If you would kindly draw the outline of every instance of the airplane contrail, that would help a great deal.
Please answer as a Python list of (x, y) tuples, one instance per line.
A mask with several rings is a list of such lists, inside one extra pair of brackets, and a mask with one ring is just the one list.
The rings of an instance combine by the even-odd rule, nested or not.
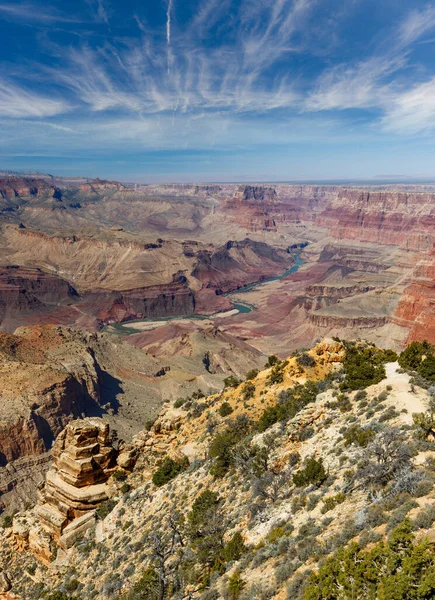
[(173, 4), (173, 0), (168, 0), (167, 18), (166, 27), (167, 40), (168, 54), (168, 74), (170, 73), (171, 53), (171, 16)]
[(172, 12), (173, 0), (169, 0), (168, 4), (167, 15), (167, 22), (166, 26), (167, 36), (167, 42), (168, 46), (170, 45), (171, 37), (171, 14)]

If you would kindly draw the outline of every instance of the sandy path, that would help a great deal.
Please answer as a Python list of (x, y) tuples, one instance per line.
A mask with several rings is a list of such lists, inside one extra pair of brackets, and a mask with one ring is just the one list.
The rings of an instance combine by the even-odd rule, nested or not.
[(412, 413), (425, 412), (428, 407), (428, 395), (426, 391), (416, 386), (414, 394), (411, 390), (411, 386), (409, 382), (410, 376), (405, 373), (398, 373), (399, 366), (398, 362), (385, 364), (386, 370), (387, 378), (381, 382), (383, 386), (390, 385), (393, 387), (389, 397), (389, 403), (393, 404), (398, 411), (406, 408), (409, 414), (408, 419), (411, 424), (412, 421)]

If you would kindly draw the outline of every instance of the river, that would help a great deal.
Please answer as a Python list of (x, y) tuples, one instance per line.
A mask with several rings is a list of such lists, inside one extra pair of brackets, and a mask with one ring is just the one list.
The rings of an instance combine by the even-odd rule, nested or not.
[[(110, 333), (115, 333), (119, 335), (127, 335), (136, 334), (142, 331), (148, 331), (157, 327), (159, 323), (181, 320), (206, 320), (215, 318), (223, 315), (226, 313), (217, 313), (208, 315), (197, 315), (155, 318), (151, 319), (134, 320), (122, 323), (110, 324), (103, 329)], [(295, 260), (295, 264), (281, 275), (265, 279), (261, 281), (249, 284), (224, 295), (230, 299), (233, 309), (238, 311), (237, 313), (231, 312), (231, 316), (238, 314), (245, 314), (255, 310), (255, 307), (247, 302), (240, 301), (239, 295), (245, 293), (274, 281), (281, 280), (298, 271), (303, 262), (300, 256), (300, 252), (295, 252), (293, 256)], [(237, 296), (236, 301), (231, 301), (231, 296)]]

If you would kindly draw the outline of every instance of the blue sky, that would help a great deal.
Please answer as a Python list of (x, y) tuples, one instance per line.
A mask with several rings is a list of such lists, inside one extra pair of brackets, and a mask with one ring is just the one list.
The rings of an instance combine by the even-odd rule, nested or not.
[(355, 179), (382, 176), (435, 177), (435, 4), (414, 0), (147, 0), (56, 0), (13, 2), (0, 0), (0, 169), (24, 170), (33, 169), (67, 175), (83, 175), (141, 181), (215, 181), (332, 179)]

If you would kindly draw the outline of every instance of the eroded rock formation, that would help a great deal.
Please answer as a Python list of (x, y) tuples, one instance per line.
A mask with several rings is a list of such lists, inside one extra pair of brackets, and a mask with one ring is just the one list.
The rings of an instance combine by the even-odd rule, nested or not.
[(44, 561), (51, 560), (53, 540), (62, 548), (69, 548), (78, 536), (95, 524), (95, 510), (108, 496), (106, 482), (116, 467), (117, 452), (113, 446), (109, 425), (100, 419), (92, 418), (69, 423), (57, 438), (52, 451), (53, 465), (46, 475), (45, 484), (38, 494), (38, 503), (32, 511), (24, 516), (14, 518), (13, 531), (19, 546), (28, 548)]

